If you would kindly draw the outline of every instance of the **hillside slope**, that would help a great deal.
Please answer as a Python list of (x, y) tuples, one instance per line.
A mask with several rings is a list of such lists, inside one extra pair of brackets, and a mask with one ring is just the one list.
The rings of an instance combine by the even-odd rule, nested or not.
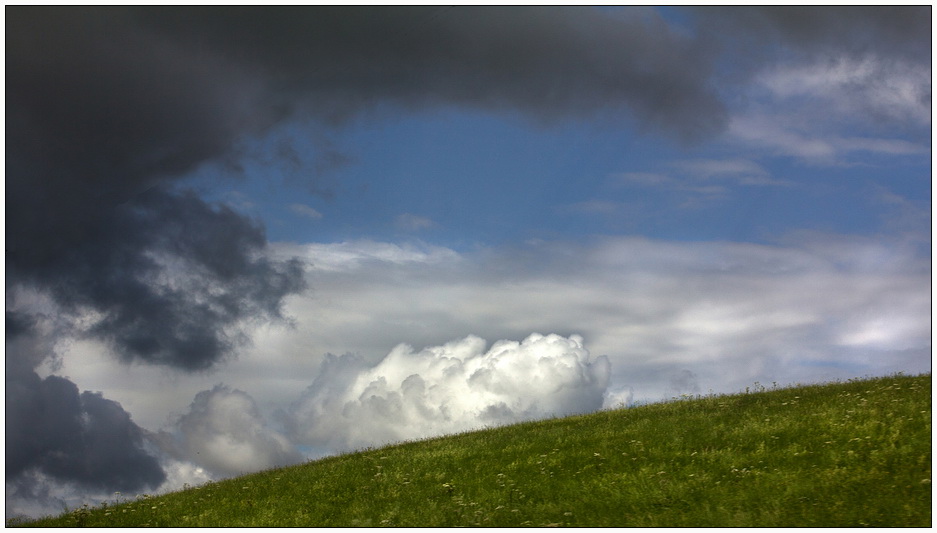
[(23, 525), (38, 526), (519, 526), (931, 526), (931, 375), (892, 377), (752, 392), (737, 395), (705, 397), (503, 427), (349, 454), (291, 467), (276, 469), (161, 496), (80, 510)]

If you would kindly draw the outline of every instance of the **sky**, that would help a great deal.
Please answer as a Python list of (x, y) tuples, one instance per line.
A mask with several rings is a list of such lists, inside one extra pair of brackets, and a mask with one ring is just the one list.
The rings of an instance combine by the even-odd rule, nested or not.
[(931, 5), (913, 7), (279, 7), (6, 7), (6, 516), (37, 516), (102, 501), (151, 494), (371, 446), (536, 419), (708, 394), (931, 370)]

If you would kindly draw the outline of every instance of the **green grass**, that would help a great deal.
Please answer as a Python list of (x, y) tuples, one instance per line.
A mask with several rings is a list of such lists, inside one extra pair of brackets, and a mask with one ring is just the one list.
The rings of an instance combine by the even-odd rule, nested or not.
[(386, 447), (258, 473), (159, 496), (74, 510), (57, 517), (20, 524), (31, 526), (421, 526), (778, 526), (931, 526), (931, 376), (900, 376), (758, 391), (729, 396), (711, 396), (523, 424)]

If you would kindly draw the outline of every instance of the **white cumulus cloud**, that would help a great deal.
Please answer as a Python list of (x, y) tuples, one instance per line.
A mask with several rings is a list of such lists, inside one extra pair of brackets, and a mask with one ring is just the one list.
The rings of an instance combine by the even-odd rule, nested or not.
[(526, 420), (593, 411), (601, 407), (610, 376), (610, 364), (606, 356), (591, 358), (579, 335), (568, 336), (532, 334), (521, 342), (501, 340), (487, 349), (484, 339), (472, 336), (416, 351), (406, 344), (399, 345), (374, 366), (366, 366), (361, 359), (351, 355), (327, 358), (320, 376), (291, 409), (293, 429), (297, 439), (308, 445), (336, 449), (348, 449), (419, 438)]

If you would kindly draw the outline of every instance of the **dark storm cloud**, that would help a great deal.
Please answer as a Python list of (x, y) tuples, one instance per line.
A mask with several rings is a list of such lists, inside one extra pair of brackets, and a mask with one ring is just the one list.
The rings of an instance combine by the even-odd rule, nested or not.
[(64, 310), (76, 313), (93, 309), (99, 316), (86, 333), (112, 344), (122, 358), (188, 369), (205, 369), (232, 352), (244, 340), (238, 326), (242, 321), (260, 318), (283, 319), (279, 308), (285, 296), (303, 289), (302, 268), (298, 261), (274, 262), (259, 255), (266, 243), (261, 227), (226, 207), (213, 208), (191, 194), (171, 194), (155, 188), (137, 196), (132, 203), (115, 206), (100, 215), (96, 227), (86, 228), (82, 240), (62, 250), (59, 257), (44, 258), (32, 252), (43, 252), (41, 245), (16, 247), (7, 256), (17, 281), (24, 281), (46, 289)]
[(239, 344), (238, 321), (256, 316), (279, 318), (279, 301), (304, 287), (297, 263), (272, 263), (259, 256), (267, 244), (261, 227), (229, 209), (212, 207), (194, 196), (169, 190), (170, 181), (205, 161), (229, 153), (237, 136), (270, 124), (242, 105), (242, 89), (222, 61), (208, 61), (129, 24), (122, 9), (14, 8), (7, 19), (7, 284), (25, 284), (48, 292), (67, 312), (95, 311), (100, 317), (87, 332), (113, 344), (121, 357), (189, 369), (208, 368)]
[(18, 477), (29, 469), (35, 468), (59, 480), (75, 482), (93, 489), (131, 491), (146, 487), (154, 488), (165, 480), (165, 475), (157, 460), (143, 449), (142, 431), (118, 403), (87, 391), (79, 394), (77, 386), (63, 377), (51, 376), (41, 380), (34, 373), (32, 383), (7, 383), (6, 464), (8, 477)]
[[(89, 265), (103, 260), (102, 271), (115, 273), (104, 279), (96, 279), (95, 271), (88, 272), (88, 278), (69, 288), (58, 300), (108, 309), (105, 315), (93, 328), (92, 334), (113, 342), (123, 356), (190, 369), (207, 368), (237, 347), (242, 336), (234, 326), (241, 321), (258, 318), (282, 319), (280, 307), (284, 297), (303, 289), (302, 266), (298, 261), (272, 262), (259, 255), (266, 243), (261, 228), (249, 220), (225, 207), (213, 208), (192, 195), (172, 195), (157, 191), (150, 191), (139, 197), (134, 209), (118, 209), (120, 223), (135, 234), (151, 236), (145, 247), (129, 243), (122, 249), (122, 238), (108, 240), (109, 248), (86, 258)], [(89, 286), (96, 286), (94, 293), (83, 289)]]
[(294, 7), (264, 8), (241, 7), (226, 9), (156, 9), (137, 12), (142, 24), (182, 40), (189, 46), (221, 50), (246, 68), (267, 78), (270, 90), (296, 106), (334, 120), (386, 100), (409, 106), (459, 104), (497, 111), (519, 111), (542, 121), (573, 115), (592, 114), (609, 108), (628, 107), (639, 120), (682, 137), (696, 137), (718, 131), (725, 123), (724, 108), (708, 88), (709, 60), (700, 44), (677, 35), (651, 10), (622, 10), (606, 12), (591, 9), (514, 7), (320, 8)]
[[(165, 475), (157, 460), (145, 451), (143, 432), (118, 403), (88, 391), (80, 393), (78, 387), (66, 378), (52, 375), (43, 379), (22, 361), (38, 360), (44, 356), (28, 352), (45, 345), (34, 338), (40, 334), (32, 328), (15, 328), (12, 333), (8, 329), (5, 385), (6, 417), (6, 477), (18, 486), (18, 491), (42, 493), (42, 487), (33, 482), (37, 473), (92, 489), (128, 491), (157, 486), (165, 480)], [(7, 324), (26, 323), (7, 313)]]
[(749, 7), (696, 8), (698, 12), (705, 15), (708, 28), (730, 30), (732, 34), (757, 35), (764, 39), (775, 39), (795, 48), (810, 49), (827, 48), (854, 54), (897, 54), (930, 61), (932, 19), (930, 6), (753, 6)]

